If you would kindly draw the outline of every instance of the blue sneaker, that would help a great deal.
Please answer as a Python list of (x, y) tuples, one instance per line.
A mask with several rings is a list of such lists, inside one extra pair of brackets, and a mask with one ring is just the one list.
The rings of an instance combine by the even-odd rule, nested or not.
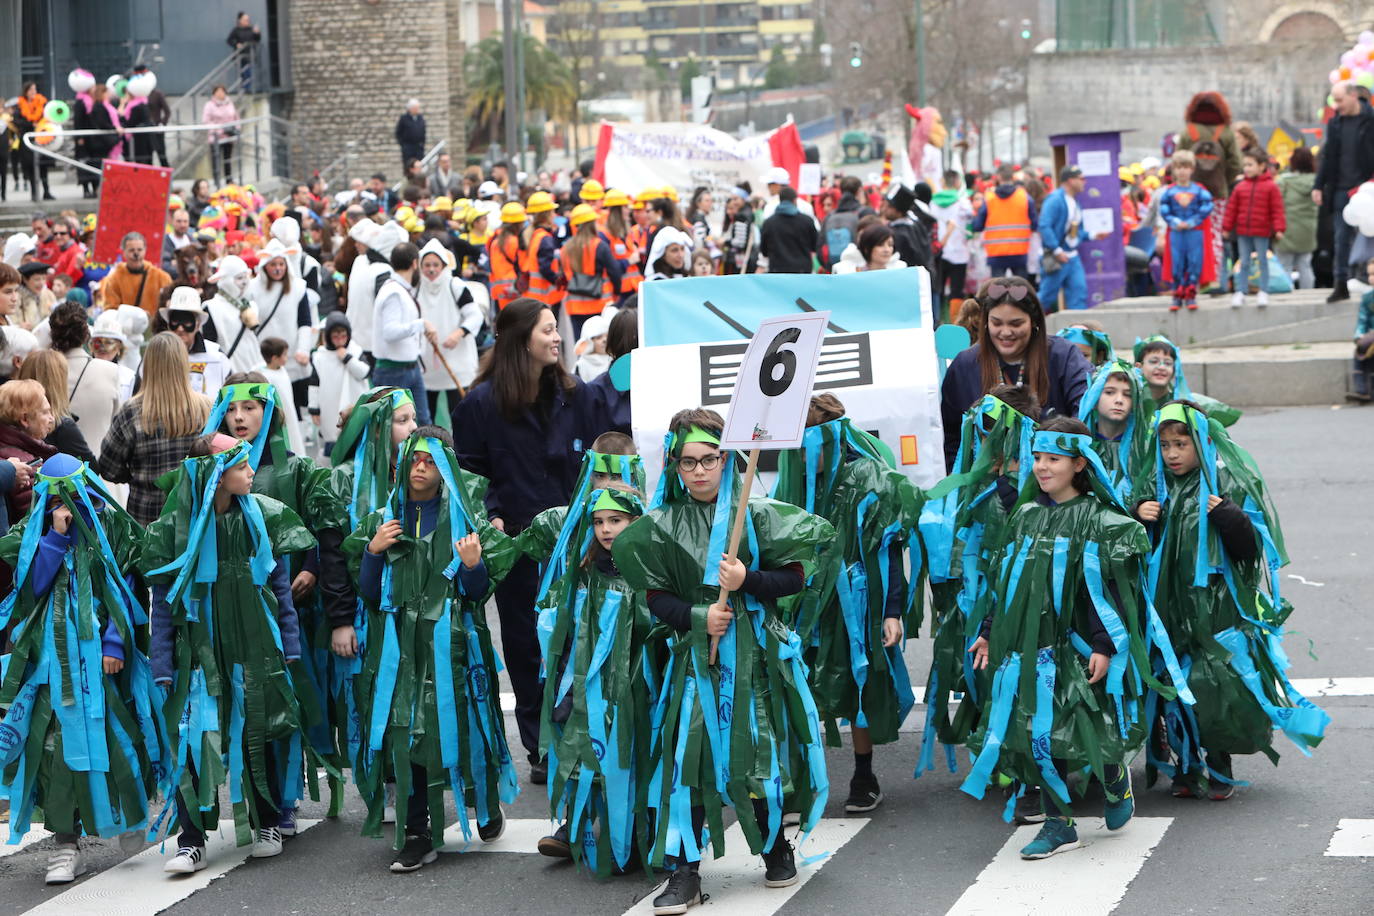
[(1106, 797), (1104, 808), (1104, 818), (1107, 829), (1111, 831), (1119, 830), (1130, 821), (1134, 813), (1134, 801), (1129, 767), (1121, 766), (1118, 771), (1120, 775), (1115, 779), (1109, 779), (1104, 782), (1104, 789)]
[(297, 832), (297, 808), (293, 807), (284, 809), (279, 812), (279, 821), (278, 828), (283, 836), (294, 836)]
[(1031, 860), (1047, 858), (1057, 853), (1074, 849), (1080, 846), (1077, 832), (1073, 824), (1065, 819), (1057, 817), (1048, 817), (1034, 840), (1023, 848), (1019, 853), (1023, 859)]

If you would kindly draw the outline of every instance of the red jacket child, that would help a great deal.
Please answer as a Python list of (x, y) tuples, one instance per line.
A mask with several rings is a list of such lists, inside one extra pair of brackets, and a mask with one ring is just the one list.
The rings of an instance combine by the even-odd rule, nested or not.
[(1257, 237), (1271, 237), (1286, 230), (1286, 221), (1281, 192), (1267, 170), (1257, 176), (1244, 178), (1234, 188), (1227, 203), (1222, 228), (1228, 234)]

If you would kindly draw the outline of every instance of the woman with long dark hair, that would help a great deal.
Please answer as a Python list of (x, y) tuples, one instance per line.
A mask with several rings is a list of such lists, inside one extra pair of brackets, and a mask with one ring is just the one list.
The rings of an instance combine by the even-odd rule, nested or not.
[(1047, 335), (1044, 314), (1033, 286), (1018, 277), (989, 279), (980, 289), (977, 298), (982, 312), (983, 332), (978, 343), (959, 353), (949, 365), (942, 386), (941, 412), (945, 433), (945, 454), (947, 466), (952, 466), (959, 444), (962, 413), (999, 384), (1008, 384), (1030, 390), (1045, 415), (1075, 416), (1093, 367), (1078, 347), (1066, 339)]
[[(561, 360), (561, 342), (554, 313), (540, 301), (523, 296), (507, 305), (495, 317), (496, 344), (486, 353), (477, 378), (454, 414), (455, 451), (463, 467), (490, 480), (485, 502), (492, 524), (514, 537), (543, 509), (567, 504), (579, 473), (583, 444), (591, 441), (584, 418), (585, 385), (565, 370)], [(501, 623), (502, 648), (516, 698), (515, 712), (521, 740), (531, 765), (531, 782), (544, 785), (548, 767), (539, 757), (540, 655), (533, 612), (539, 573), (533, 561), (523, 557), (494, 593)]]

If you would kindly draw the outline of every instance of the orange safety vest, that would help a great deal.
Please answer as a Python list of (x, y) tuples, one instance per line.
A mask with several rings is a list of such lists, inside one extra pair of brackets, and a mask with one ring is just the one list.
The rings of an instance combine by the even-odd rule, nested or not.
[(520, 296), (521, 277), (519, 267), (522, 253), (517, 238), (504, 245), (500, 244), (501, 240), (509, 237), (499, 231), (488, 240), (487, 247), (491, 267), (490, 278), (491, 299), (500, 310)]
[(600, 314), (609, 301), (606, 289), (609, 282), (609, 277), (600, 285), (601, 293), (593, 296), (584, 296), (573, 291), (574, 282), (579, 282), (574, 274), (595, 279), (601, 272), (596, 263), (596, 253), (604, 241), (599, 238), (583, 248), (580, 270), (575, 271), (570, 258), (561, 259), (568, 282), (568, 287), (565, 303), (568, 315), (591, 315)]
[[(527, 295), (553, 307), (563, 300), (563, 292), (556, 283), (546, 280), (539, 269), (539, 249), (544, 238), (554, 238), (553, 233), (544, 227), (536, 227), (532, 233), (529, 245), (524, 254), (522, 269), (528, 278), (528, 286)], [(561, 273), (560, 258), (555, 254), (553, 269), (556, 273)]]
[(985, 254), (989, 257), (1024, 255), (1028, 254), (1032, 230), (1030, 223), (1029, 196), (1025, 189), (1019, 187), (1007, 198), (1003, 199), (994, 192), (986, 196), (987, 212), (983, 240)]
[(628, 229), (627, 236), (627, 242), (635, 251), (636, 264), (649, 254), (650, 231), (648, 227), (635, 224)]
[[(639, 265), (639, 251), (630, 239), (621, 239), (607, 233), (604, 237), (610, 246), (612, 257), (622, 264), (623, 269), (621, 281), (621, 296), (627, 296), (637, 291), (643, 280)], [(608, 299), (613, 299), (614, 295), (608, 278), (605, 287), (605, 293)], [(627, 234), (633, 235), (634, 227)]]

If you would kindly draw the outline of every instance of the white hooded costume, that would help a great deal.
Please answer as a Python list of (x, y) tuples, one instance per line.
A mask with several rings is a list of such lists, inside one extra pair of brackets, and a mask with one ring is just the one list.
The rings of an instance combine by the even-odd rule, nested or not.
[(251, 271), (242, 259), (234, 255), (228, 255), (221, 260), (216, 270), (208, 279), (217, 285), (217, 294), (206, 303), (221, 349), (229, 360), (234, 372), (248, 372), (260, 369), (264, 364), (261, 356), (257, 334), (249, 325), (258, 319), (253, 303), (247, 297), (247, 290), (252, 278)]
[(296, 219), (289, 217), (280, 217), (272, 223), (270, 233), (274, 240), (280, 241), (287, 249), (293, 249), (298, 252), (294, 258), (296, 274), (302, 278), (306, 286), (306, 296), (313, 314), (318, 314), (319, 296), (318, 289), (321, 277), (321, 266), (318, 260), (305, 252), (301, 245), (301, 225)]
[(367, 248), (367, 252), (356, 257), (350, 270), (346, 311), (349, 315), (354, 339), (367, 353), (373, 350), (373, 313), (377, 291), (391, 273), (389, 255), (396, 245), (409, 240), (409, 235), (399, 223), (392, 221), (380, 226), (369, 220), (364, 220), (350, 228), (350, 237)]
[[(314, 314), (307, 297), (305, 283), (296, 270), (298, 250), (289, 249), (275, 238), (260, 251), (258, 272), (248, 286), (247, 296), (257, 309), (258, 325), (255, 330), (259, 342), (273, 337), (283, 339), (288, 345), (286, 371), (292, 382), (309, 377), (308, 356), (315, 342)], [(267, 275), (266, 266), (278, 257), (286, 263), (286, 273), (281, 282), (274, 284)]]
[[(420, 252), (421, 269), (417, 294), (422, 317), (430, 321), (437, 333), (440, 352), (464, 388), (470, 385), (477, 372), (476, 336), (485, 318), (485, 313), (474, 300), (465, 282), (452, 273), (456, 262), (452, 253), (436, 239), (431, 239)], [(431, 347), (424, 347), (421, 354), (426, 368), (423, 375), (426, 391), (446, 391), (455, 389), (455, 385)], [(423, 272), (425, 257), (431, 255), (438, 257), (444, 263), (444, 271), (435, 282), (426, 279)]]

